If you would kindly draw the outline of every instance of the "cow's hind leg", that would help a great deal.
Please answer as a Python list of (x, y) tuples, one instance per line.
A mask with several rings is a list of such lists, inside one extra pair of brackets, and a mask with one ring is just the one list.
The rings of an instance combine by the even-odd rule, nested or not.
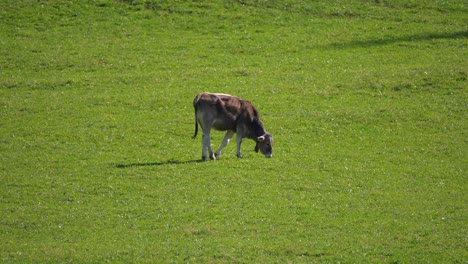
[(229, 129), (226, 133), (224, 138), (220, 146), (215, 153), (215, 157), (219, 157), (221, 154), (222, 149), (229, 143), (235, 132), (230, 130)]
[[(204, 131), (203, 136), (203, 140), (202, 155), (202, 159), (204, 160), (208, 160), (208, 158), (214, 160), (215, 158), (215, 156), (213, 152), (211, 147), (210, 132), (208, 131), (209, 132)], [(207, 150), (209, 154), (209, 158), (207, 155)]]

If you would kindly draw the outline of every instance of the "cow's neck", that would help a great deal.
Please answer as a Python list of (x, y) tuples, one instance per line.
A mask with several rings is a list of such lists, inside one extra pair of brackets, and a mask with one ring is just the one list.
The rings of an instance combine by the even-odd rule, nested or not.
[(255, 118), (252, 123), (252, 124), (251, 128), (248, 134), (248, 138), (250, 138), (256, 140), (257, 138), (266, 134), (266, 132), (263, 125), (259, 119)]

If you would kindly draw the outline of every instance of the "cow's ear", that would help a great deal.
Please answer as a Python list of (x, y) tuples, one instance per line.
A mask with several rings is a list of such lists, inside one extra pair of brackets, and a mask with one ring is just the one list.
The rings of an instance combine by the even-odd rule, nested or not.
[(264, 136), (260, 136), (256, 139), (260, 142), (262, 142), (266, 139), (265, 138)]

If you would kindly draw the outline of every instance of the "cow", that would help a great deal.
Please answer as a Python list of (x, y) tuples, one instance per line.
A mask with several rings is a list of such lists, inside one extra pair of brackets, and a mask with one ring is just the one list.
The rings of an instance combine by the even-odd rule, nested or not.
[[(253, 139), (256, 143), (255, 149), (256, 153), (260, 150), (267, 158), (272, 158), (272, 151), (273, 139), (271, 134), (267, 133), (263, 125), (260, 120), (259, 115), (256, 109), (250, 102), (231, 95), (218, 93), (209, 93), (205, 92), (197, 95), (193, 102), (195, 113), (195, 132), (192, 138), (196, 138), (198, 131), (198, 124), (200, 124), (203, 133), (202, 140), (202, 159), (206, 161), (209, 159), (214, 160), (220, 156), (222, 150), (230, 141), (234, 134), (236, 134), (237, 150), (237, 157), (241, 158), (241, 144), (243, 138)], [(221, 131), (227, 131), (219, 148), (213, 153), (211, 146), (210, 132), (212, 128)], [(207, 155), (208, 150), (209, 156)]]

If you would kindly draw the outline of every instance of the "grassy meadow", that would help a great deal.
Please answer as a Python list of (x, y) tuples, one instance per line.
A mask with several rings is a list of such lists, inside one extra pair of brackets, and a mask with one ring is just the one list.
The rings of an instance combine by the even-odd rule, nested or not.
[[(465, 0), (318, 0), (314, 1), (278, 0), (173, 1), (141, 0), (5, 0), (0, 2), (0, 262), (5, 263), (410, 263), (466, 263), (468, 259), (468, 216), (467, 141), (468, 7)], [(219, 160), (201, 163), (201, 136), (192, 140), (194, 128), (193, 97), (203, 91), (233, 94), (251, 101), (259, 111), (265, 127), (275, 138), (272, 160), (254, 152), (254, 141), (243, 140), (243, 159), (236, 158), (235, 142), (227, 146)], [(218, 148), (224, 133), (212, 132), (213, 147)]]

